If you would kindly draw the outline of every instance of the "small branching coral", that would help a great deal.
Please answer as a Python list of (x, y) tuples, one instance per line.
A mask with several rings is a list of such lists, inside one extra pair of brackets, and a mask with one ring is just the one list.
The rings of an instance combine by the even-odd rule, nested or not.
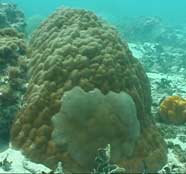
[(169, 77), (165, 78), (160, 78), (162, 79), (158, 82), (156, 82), (157, 88), (156, 88), (159, 92), (163, 92), (169, 94), (167, 95), (172, 95), (175, 91), (173, 89), (172, 85), (172, 81), (167, 79)]
[(160, 105), (159, 116), (160, 114), (160, 120), (161, 120), (168, 123), (177, 124), (184, 124), (182, 123), (186, 122), (186, 100), (179, 96), (169, 96), (162, 101)]
[(1, 166), (4, 171), (7, 171), (11, 170), (12, 161), (9, 161), (8, 158), (8, 154), (0, 163), (0, 168)]
[(110, 164), (111, 156), (111, 147), (109, 143), (106, 148), (99, 148), (98, 151), (97, 158), (96, 156), (95, 160), (97, 164), (97, 168), (93, 170), (94, 171), (90, 173), (92, 174), (111, 174), (118, 173), (122, 174), (125, 173), (126, 169), (118, 167), (118, 166), (114, 164)]
[(62, 163), (63, 162), (58, 162), (57, 167), (55, 170), (56, 171), (50, 171), (49, 173), (43, 172), (40, 174), (64, 174)]

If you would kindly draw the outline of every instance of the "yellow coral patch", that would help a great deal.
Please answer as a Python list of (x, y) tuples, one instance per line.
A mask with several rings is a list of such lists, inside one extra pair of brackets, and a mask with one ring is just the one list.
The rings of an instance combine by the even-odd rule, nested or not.
[(169, 123), (178, 124), (183, 124), (186, 120), (185, 114), (186, 106), (186, 100), (179, 96), (169, 96), (160, 104), (160, 107), (159, 111), (161, 120), (162, 120)]

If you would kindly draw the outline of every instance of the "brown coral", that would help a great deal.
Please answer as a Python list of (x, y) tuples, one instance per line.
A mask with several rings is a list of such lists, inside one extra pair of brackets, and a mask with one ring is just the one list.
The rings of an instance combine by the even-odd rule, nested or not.
[[(55, 144), (51, 136), (53, 127), (50, 119), (59, 111), (61, 105), (60, 100), (65, 91), (70, 91), (74, 86), (79, 86), (85, 91), (89, 91), (98, 88), (104, 95), (110, 91), (119, 92), (123, 91), (127, 93), (131, 96), (135, 103), (137, 111), (137, 117), (141, 128), (140, 137), (136, 144), (133, 155), (128, 159), (122, 159), (119, 163), (130, 171), (130, 164), (134, 161), (136, 166), (133, 170), (134, 173), (140, 171), (142, 160), (147, 160), (147, 163), (155, 162), (148, 166), (150, 171), (156, 171), (166, 162), (166, 148), (164, 142), (153, 123), (151, 116), (151, 98), (149, 82), (141, 64), (133, 57), (126, 43), (121, 40), (115, 30), (104, 22), (91, 12), (83, 10), (69, 9), (63, 9), (58, 10), (47, 19), (35, 32), (30, 42), (31, 47), (29, 72), (30, 79), (29, 84), (25, 98), (25, 105), (17, 116), (16, 120), (22, 120), (22, 125), (32, 122), (32, 133), (34, 128), (36, 129), (36, 137), (33, 141), (32, 149), (26, 142), (30, 142), (32, 136), (24, 137), (22, 129), (18, 129), (17, 121), (15, 121), (12, 131), (12, 143), (14, 147), (23, 148), (25, 153), (34, 160), (42, 159), (45, 164), (53, 166), (59, 160), (63, 161), (65, 170), (76, 172), (86, 172), (95, 166), (84, 166), (73, 160), (65, 146), (59, 147)], [(46, 145), (44, 139), (38, 142), (38, 137), (42, 138), (44, 132), (43, 124), (47, 129), (48, 142)], [(34, 148), (39, 142), (43, 150), (38, 148)], [(14, 129), (21, 130), (15, 132)], [(82, 148), (87, 145), (82, 144)], [(155, 160), (158, 156), (158, 161)], [(47, 128), (50, 127), (51, 131)]]
[[(0, 95), (0, 103), (1, 107), (0, 116), (0, 141), (8, 141), (9, 139), (9, 131), (13, 118), (19, 107), (19, 103), (25, 88), (24, 85), (26, 79), (25, 72), (25, 68), (23, 71), (22, 67), (24, 66), (19, 64), (19, 61), (27, 59), (26, 58), (26, 45), (23, 38), (23, 34), (19, 33), (15, 30), (10, 28), (3, 28), (5, 29), (0, 29)], [(25, 66), (26, 62), (24, 65)]]

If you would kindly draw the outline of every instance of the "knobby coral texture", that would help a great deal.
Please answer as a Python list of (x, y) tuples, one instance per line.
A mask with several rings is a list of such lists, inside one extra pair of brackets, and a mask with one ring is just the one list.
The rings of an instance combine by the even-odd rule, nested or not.
[(12, 121), (16, 113), (19, 108), (21, 96), (23, 95), (24, 89), (24, 84), (26, 83), (25, 79), (26, 80), (24, 75), (26, 70), (26, 61), (25, 63), (26, 57), (26, 45), (23, 38), (23, 35), (10, 28), (6, 28), (4, 29), (0, 29), (0, 141), (8, 141), (10, 136), (9, 137), (9, 132)]
[[(61, 8), (48, 17), (34, 33), (30, 42), (29, 85), (24, 98), (24, 105), (18, 114), (11, 131), (12, 145), (20, 149), (30, 158), (36, 161), (42, 162), (53, 168), (58, 161), (63, 161), (65, 171), (78, 172), (86, 172), (94, 168), (94, 159), (87, 164), (81, 162), (85, 158), (83, 148), (88, 149), (90, 144), (83, 144), (84, 137), (78, 136), (81, 134), (87, 138), (89, 131), (85, 132), (88, 126), (86, 125), (87, 111), (83, 115), (80, 111), (73, 113), (68, 121), (69, 127), (62, 124), (61, 132), (70, 134), (70, 140), (61, 133), (61, 144), (56, 141), (53, 135), (56, 129), (56, 125), (53, 121), (56, 117), (56, 113), (60, 119), (60, 108), (64, 107), (61, 98), (65, 99), (65, 95), (72, 92), (74, 87), (80, 87), (85, 93), (94, 90), (96, 87), (105, 97), (109, 92), (113, 92), (118, 95), (123, 92), (130, 98), (134, 105), (136, 112), (136, 118), (139, 125), (139, 135), (135, 137), (135, 143), (131, 153), (115, 158), (119, 155), (116, 147), (113, 148), (112, 162), (124, 168), (130, 172), (139, 172), (145, 169), (149, 171), (156, 171), (162, 167), (166, 161), (166, 145), (155, 126), (152, 120), (151, 113), (151, 97), (150, 84), (142, 66), (132, 55), (128, 47), (127, 43), (123, 42), (114, 28), (98, 17), (93, 12), (77, 9)], [(105, 129), (104, 124), (106, 116), (102, 118), (99, 112), (91, 113), (93, 122), (98, 116), (101, 123), (97, 125), (100, 130), (98, 137), (96, 133), (92, 140), (97, 147), (103, 148), (108, 143), (114, 146), (114, 142), (120, 141), (122, 135), (113, 137), (102, 144), (97, 141), (97, 138), (104, 136)], [(119, 132), (109, 121), (113, 120), (108, 116), (107, 125), (110, 126), (110, 130), (119, 134), (123, 128)], [(67, 142), (77, 138), (82, 138), (77, 141), (80, 149), (73, 147), (73, 142)], [(73, 119), (79, 118), (80, 126), (76, 128), (74, 120)], [(91, 146), (91, 154), (96, 154), (96, 148)], [(92, 128), (92, 135), (97, 128), (96, 124)], [(69, 133), (69, 130), (75, 131), (74, 135)], [(65, 105), (69, 107), (64, 109), (68, 110), (72, 105)], [(124, 122), (128, 125), (132, 126), (131, 123)], [(72, 123), (69, 122), (72, 118)], [(144, 160), (146, 165), (144, 167)], [(116, 117), (116, 123), (118, 118)]]
[(159, 114), (160, 112), (160, 119), (165, 122), (167, 123), (176, 124), (184, 124), (186, 121), (186, 100), (183, 98), (179, 96), (168, 96), (168, 97), (164, 99), (160, 105), (160, 109)]

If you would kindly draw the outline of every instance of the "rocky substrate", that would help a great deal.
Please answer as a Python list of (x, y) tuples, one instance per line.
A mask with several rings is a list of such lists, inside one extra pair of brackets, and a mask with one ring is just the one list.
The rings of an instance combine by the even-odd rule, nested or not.
[(15, 4), (9, 3), (2, 3), (0, 0), (0, 28), (6, 28), (8, 27), (16, 29), (16, 30), (21, 32), (25, 32), (25, 29), (26, 25), (24, 13), (20, 10), (19, 10)]
[[(179, 95), (185, 98), (186, 96), (186, 90), (184, 89), (185, 81), (184, 77), (180, 75), (170, 75), (158, 73), (147, 73), (148, 76), (151, 82), (152, 96), (153, 101), (152, 108), (152, 112), (154, 117), (156, 121), (156, 125), (158, 126), (161, 133), (166, 141), (166, 142), (168, 146), (168, 161), (167, 165), (165, 165), (164, 169), (161, 170), (161, 172), (168, 173), (185, 173), (186, 171), (186, 124), (178, 126), (176, 125), (170, 125), (159, 122), (158, 113), (159, 108), (159, 104), (164, 97), (171, 95)], [(162, 81), (167, 81), (167, 83), (166, 83)]]
[(37, 174), (44, 172), (48, 173), (52, 170), (40, 164), (38, 164), (31, 162), (19, 151), (13, 150), (12, 148), (8, 148), (8, 149), (1, 153), (0, 154), (0, 173), (29, 173), (27, 174), (36, 173), (34, 174), (39, 173)]
[(138, 44), (136, 43), (129, 43), (129, 46), (135, 56), (140, 59), (140, 60), (144, 67), (146, 71), (147, 72), (151, 72), (162, 73), (166, 74), (167, 73), (171, 74), (170, 73), (174, 74), (174, 73), (182, 75), (186, 78), (186, 60), (186, 53), (185, 49), (180, 48), (176, 48), (171, 46), (160, 45), (159, 43), (155, 43), (145, 42), (143, 43)]
[(185, 50), (181, 48), (177, 48), (170, 46), (161, 45), (158, 43), (152, 43), (148, 42), (138, 43), (129, 43), (129, 46), (132, 51), (133, 55), (138, 58), (145, 68), (146, 72), (151, 84), (152, 105), (151, 110), (152, 108), (152, 113), (157, 126), (158, 127), (168, 146), (168, 163), (158, 172), (163, 174), (170, 173), (186, 173), (186, 124), (182, 125), (172, 125), (166, 124), (160, 121), (159, 116), (159, 107), (161, 102), (165, 97), (174, 95), (179, 96), (186, 98), (186, 67), (185, 63), (186, 57)]
[(135, 17), (129, 17), (117, 19), (115, 22), (120, 32), (124, 37), (126, 39), (130, 42), (140, 43), (149, 42), (158, 43), (162, 45), (169, 46), (171, 46), (175, 48), (183, 48), (184, 50), (186, 43), (186, 28), (183, 21), (183, 25), (176, 25), (169, 23), (165, 22), (160, 16), (139, 16)]

